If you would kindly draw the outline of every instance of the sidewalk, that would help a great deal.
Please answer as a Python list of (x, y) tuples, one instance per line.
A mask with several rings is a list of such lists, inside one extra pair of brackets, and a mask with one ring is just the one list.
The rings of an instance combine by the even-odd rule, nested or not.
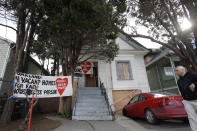
[[(75, 121), (62, 119), (61, 121), (62, 125), (52, 131), (159, 131), (157, 130), (162, 131), (190, 131), (190, 129), (188, 125), (183, 123), (180, 121), (171, 122), (165, 121), (161, 123), (158, 125), (152, 125), (148, 124), (145, 120), (133, 120), (129, 118), (122, 116), (116, 116), (116, 120), (114, 121)], [(55, 120), (55, 118), (49, 118), (47, 119), (51, 119)]]
[(80, 121), (64, 120), (62, 121), (62, 125), (54, 130), (55, 131), (137, 131), (135, 130), (142, 131), (147, 131), (147, 130), (141, 127), (137, 123), (133, 121), (128, 118), (120, 116), (117, 116), (117, 119), (114, 121)]

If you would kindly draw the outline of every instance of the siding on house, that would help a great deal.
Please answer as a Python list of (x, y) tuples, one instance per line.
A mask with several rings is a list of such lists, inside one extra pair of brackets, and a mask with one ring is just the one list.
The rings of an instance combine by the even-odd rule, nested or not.
[(128, 50), (135, 50), (133, 47), (127, 44), (124, 44), (127, 42), (122, 39), (123, 38), (118, 37), (116, 40), (117, 45), (118, 45), (120, 50), (124, 49), (123, 50), (125, 49)]
[(7, 63), (7, 59), (9, 56), (9, 49), (10, 47), (8, 42), (4, 41), (5, 40), (0, 37), (0, 78), (2, 78), (4, 74), (6, 65)]
[(7, 95), (7, 93), (9, 90), (12, 84), (12, 82), (14, 71), (14, 56), (13, 51), (10, 51), (10, 56), (9, 54), (8, 62), (6, 64), (5, 73), (3, 78), (3, 82), (0, 89), (0, 96), (5, 95)]
[(42, 75), (43, 74), (41, 68), (40, 70), (40, 66), (39, 68), (38, 66), (33, 63), (35, 62), (29, 61), (28, 64), (28, 68), (26, 72), (28, 72), (30, 74), (38, 75)]
[[(0, 96), (4, 95), (6, 92), (8, 88), (6, 88), (11, 86), (11, 82), (9, 78), (10, 78), (13, 73), (12, 66), (14, 65), (12, 61), (11, 60), (13, 56), (13, 54), (10, 55), (10, 44), (11, 42), (6, 41), (4, 38), (0, 37), (0, 90), (1, 90), (0, 92)], [(2, 91), (1, 87), (6, 87), (5, 90), (6, 91)], [(10, 64), (9, 65), (9, 66), (6, 65)]]
[[(148, 92), (149, 90), (149, 88), (147, 76), (145, 68), (145, 65), (143, 59), (143, 55), (139, 55), (131, 54), (129, 55), (118, 55), (115, 59), (111, 64), (112, 72), (113, 89), (116, 90), (127, 90), (131, 89), (131, 90), (135, 89), (139, 89), (143, 91), (141, 92)], [(127, 80), (118, 80), (117, 73), (118, 69), (117, 71), (116, 61), (128, 61), (130, 62), (131, 70), (132, 70), (131, 73), (133, 79)]]

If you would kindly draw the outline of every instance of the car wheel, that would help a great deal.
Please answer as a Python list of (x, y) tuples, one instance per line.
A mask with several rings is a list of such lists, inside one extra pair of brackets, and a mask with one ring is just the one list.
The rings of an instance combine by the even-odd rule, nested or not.
[(153, 124), (157, 124), (158, 121), (153, 112), (149, 109), (148, 108), (145, 112), (146, 119), (148, 123)]
[(124, 109), (123, 108), (122, 112), (124, 116), (128, 116), (127, 113), (128, 112)]

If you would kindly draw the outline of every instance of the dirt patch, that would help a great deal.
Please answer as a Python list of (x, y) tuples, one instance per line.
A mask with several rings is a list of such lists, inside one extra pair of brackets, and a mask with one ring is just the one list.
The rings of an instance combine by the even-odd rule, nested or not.
[[(51, 120), (46, 118), (42, 116), (34, 116), (32, 119), (31, 127), (31, 131), (51, 131), (56, 128), (60, 126), (61, 124), (61, 122), (57, 120)], [(17, 131), (17, 130), (21, 124), (24, 120), (21, 119), (21, 120), (14, 121), (10, 122), (7, 124), (0, 124), (0, 131)]]

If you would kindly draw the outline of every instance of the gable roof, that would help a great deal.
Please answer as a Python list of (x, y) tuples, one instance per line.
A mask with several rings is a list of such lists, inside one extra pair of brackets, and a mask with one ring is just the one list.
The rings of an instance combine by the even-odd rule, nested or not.
[(127, 36), (119, 32), (118, 35), (118, 37), (124, 41), (133, 48), (137, 50), (138, 51), (150, 51), (148, 49), (138, 42), (132, 38), (125, 37)]

